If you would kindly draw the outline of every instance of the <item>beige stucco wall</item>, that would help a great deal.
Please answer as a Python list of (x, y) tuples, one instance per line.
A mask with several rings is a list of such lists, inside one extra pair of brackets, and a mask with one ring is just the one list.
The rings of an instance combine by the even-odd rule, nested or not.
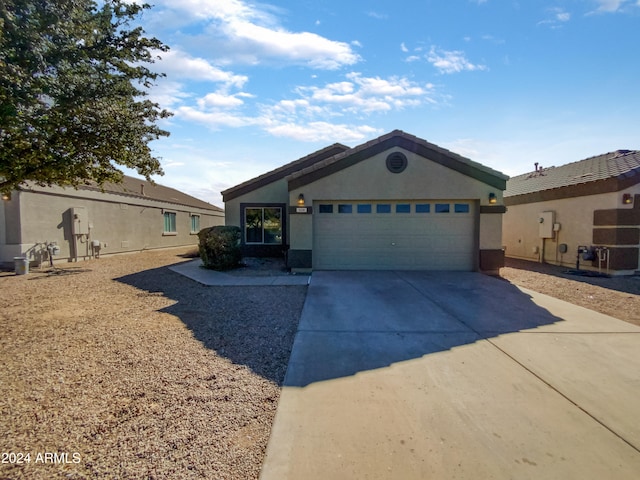
[[(508, 206), (503, 221), (503, 240), (506, 247), (506, 256), (511, 257), (575, 267), (577, 250), (578, 245), (592, 246), (594, 210), (633, 208), (633, 205), (623, 205), (621, 201), (622, 192), (609, 193), (518, 205)], [(553, 239), (542, 239), (539, 235), (539, 217), (541, 212), (554, 211), (555, 223), (560, 223), (560, 228)], [(624, 191), (625, 193), (640, 194), (640, 185)], [(566, 254), (561, 254), (558, 249), (560, 244), (567, 244), (568, 250)], [(590, 269), (590, 262), (581, 262), (581, 268)]]
[[(502, 205), (502, 191), (473, 178), (467, 176), (398, 147), (383, 152), (345, 169), (289, 192), (289, 203), (294, 206), (300, 193), (304, 194), (306, 206), (310, 206), (319, 201), (327, 200), (418, 200), (423, 199), (478, 200), (481, 205), (488, 205), (489, 194), (494, 193), (498, 199), (496, 205)], [(479, 220), (479, 244), (481, 249), (500, 249), (502, 245), (501, 214), (482, 214)], [(312, 215), (296, 215), (290, 217), (291, 230), (296, 234), (291, 239), (291, 249), (307, 250), (312, 249), (313, 229)], [(402, 173), (396, 174), (387, 171), (386, 159), (389, 154), (396, 151), (406, 154), (408, 161), (407, 167)]]
[(503, 247), (502, 236), (502, 219), (503, 215), (499, 214), (480, 214), (479, 231), (479, 250), (490, 250), (499, 249)]
[[(56, 242), (61, 250), (55, 260), (74, 259), (76, 254), (74, 247), (77, 243), (77, 257), (86, 259), (92, 252), (90, 245), (91, 240), (100, 240), (100, 254), (105, 255), (159, 248), (194, 245), (198, 242), (197, 236), (191, 232), (191, 215), (200, 215), (200, 228), (224, 224), (224, 213), (198, 208), (188, 207), (135, 197), (98, 192), (53, 187), (16, 193), (9, 203), (19, 203), (19, 221), (1, 223), (5, 229), (19, 228), (19, 235), (5, 235), (16, 237), (13, 242), (6, 242), (0, 252), (0, 261), (9, 262), (17, 255), (26, 255), (33, 261), (38, 262), (43, 259), (44, 243)], [(91, 227), (89, 235), (73, 236), (72, 231), (71, 208), (84, 207), (88, 223)], [(164, 234), (164, 211), (176, 212), (176, 234)]]

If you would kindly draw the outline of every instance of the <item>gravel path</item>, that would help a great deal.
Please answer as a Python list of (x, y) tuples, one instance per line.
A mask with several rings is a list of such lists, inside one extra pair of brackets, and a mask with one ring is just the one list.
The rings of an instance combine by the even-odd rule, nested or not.
[[(65, 266), (63, 274), (32, 273), (22, 277), (0, 272), (0, 453), (30, 454), (30, 463), (15, 464), (19, 457), (2, 457), (10, 463), (0, 463), (0, 479), (106, 478), (119, 479), (253, 479), (258, 477), (307, 286), (204, 287), (164, 268), (171, 264), (189, 260), (186, 248), (110, 257)], [(598, 279), (565, 275), (562, 268), (509, 260), (502, 272), (503, 279), (640, 325), (640, 278)], [(257, 274), (281, 274), (281, 268), (265, 262), (251, 263), (237, 274), (247, 274), (253, 268)]]
[[(63, 274), (0, 275), (0, 423), (0, 452), (30, 453), (30, 464), (0, 463), (0, 478), (57, 478), (250, 479), (258, 477), (293, 340), (307, 287), (204, 287), (162, 267), (184, 260), (172, 250), (106, 258), (75, 264)], [(52, 463), (63, 458), (69, 463)]]

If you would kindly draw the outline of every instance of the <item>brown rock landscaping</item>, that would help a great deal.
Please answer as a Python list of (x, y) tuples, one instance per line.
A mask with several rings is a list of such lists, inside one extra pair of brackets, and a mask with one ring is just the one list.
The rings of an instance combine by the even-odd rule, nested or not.
[(0, 478), (182, 478), (250, 479), (258, 477), (301, 308), (307, 287), (272, 286), (264, 287), (204, 287), (163, 267), (184, 260), (177, 249), (111, 257), (68, 265), (56, 275), (36, 272), (19, 277), (9, 273), (0, 275), (0, 433), (0, 452), (30, 455), (30, 462), (19, 464), (15, 455), (0, 465)]

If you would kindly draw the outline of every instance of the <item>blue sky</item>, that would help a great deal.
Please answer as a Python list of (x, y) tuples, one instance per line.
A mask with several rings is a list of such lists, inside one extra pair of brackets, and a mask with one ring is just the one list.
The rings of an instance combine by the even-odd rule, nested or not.
[(535, 161), (547, 168), (615, 150), (640, 148), (640, 0), (426, 0), (366, 1), (303, 0), (253, 3), (243, 0), (156, 0), (140, 19), (148, 35), (156, 36), (172, 49), (151, 67), (166, 74), (150, 92), (152, 99), (176, 114), (162, 125), (172, 136), (151, 143), (155, 154), (161, 158), (165, 176), (154, 179), (222, 207), (220, 191), (336, 142), (354, 146), (398, 128), (512, 176), (532, 170)]

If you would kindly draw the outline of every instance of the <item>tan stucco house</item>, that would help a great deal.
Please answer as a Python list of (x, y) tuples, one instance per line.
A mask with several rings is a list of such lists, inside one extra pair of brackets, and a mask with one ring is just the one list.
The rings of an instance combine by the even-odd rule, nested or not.
[(106, 184), (101, 188), (90, 185), (82, 185), (77, 188), (45, 187), (30, 184), (12, 193), (10, 197), (0, 201), (0, 263), (7, 265), (13, 263), (15, 257), (26, 257), (30, 262), (41, 263), (49, 258), (47, 253), (53, 250), (52, 245), (56, 246), (54, 260), (59, 261), (81, 260), (96, 256), (132, 252), (151, 249), (194, 245), (198, 243), (197, 233), (201, 228), (224, 224), (224, 213), (222, 209), (172, 188), (126, 176), (121, 184)]
[(225, 205), (226, 225), (238, 225), (242, 231), (242, 247), (245, 255), (286, 256), (287, 265), (294, 270), (411, 269), (484, 271), (495, 272), (503, 265), (502, 235), (503, 193), (507, 179), (505, 175), (407, 133), (397, 130), (353, 148), (335, 144), (222, 192)]
[(507, 183), (505, 202), (507, 209), (503, 224), (503, 235), (507, 256), (536, 261), (613, 274), (634, 274), (640, 270), (640, 151), (619, 150), (558, 167), (544, 168), (536, 165), (534, 171), (511, 178)]

